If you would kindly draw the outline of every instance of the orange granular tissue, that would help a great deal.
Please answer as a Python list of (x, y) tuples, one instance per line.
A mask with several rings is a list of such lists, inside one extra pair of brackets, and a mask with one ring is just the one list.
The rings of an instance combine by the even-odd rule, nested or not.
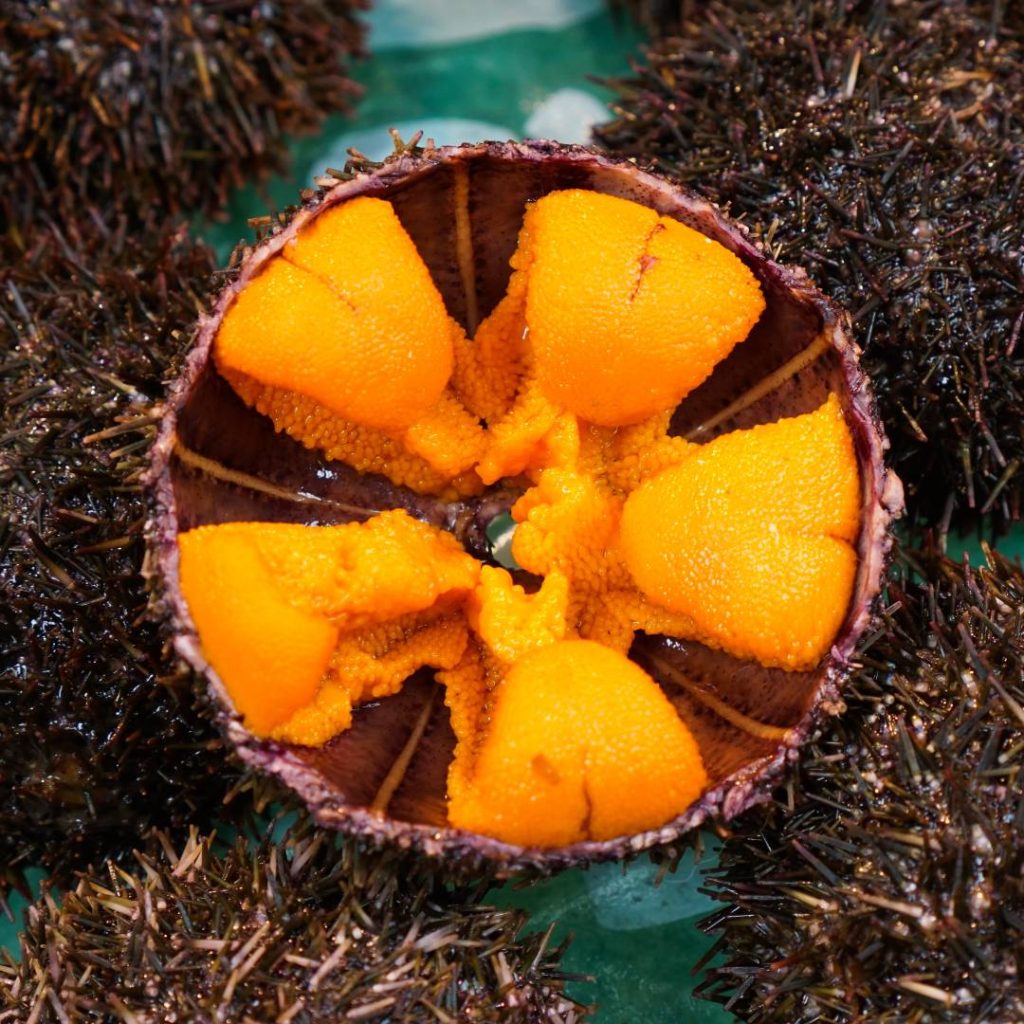
[(248, 727), (257, 735), (316, 746), (351, 725), (353, 705), (395, 694), (413, 671), (432, 666), (443, 686), (457, 745), (448, 778), (450, 823), (515, 843), (549, 847), (658, 827), (693, 803), (708, 782), (700, 752), (687, 726), (657, 684), (626, 656), (637, 631), (675, 635), (788, 671), (812, 668), (826, 654), (847, 613), (857, 568), (860, 484), (852, 439), (835, 395), (814, 412), (695, 444), (668, 434), (674, 410), (754, 328), (766, 305), (757, 279), (735, 253), (686, 225), (625, 199), (579, 190), (549, 193), (526, 209), (506, 294), (470, 339), (449, 316), (427, 268), (389, 203), (365, 197), (316, 214), (242, 290), (223, 319), (213, 349), (218, 368), (244, 401), (309, 447), (415, 490), (449, 498), (471, 495), (503, 479), (519, 489), (511, 553), (532, 579), (476, 563), (453, 538), (396, 510), (338, 528), (248, 522), (198, 528), (180, 537), (182, 589), (207, 656)]
[[(467, 638), (464, 618), (453, 613), (476, 584), (480, 567), (450, 535), (415, 520), (402, 511), (391, 511), (365, 522), (325, 528), (273, 523), (234, 523), (196, 528), (179, 537), (181, 586), (205, 656), (223, 683), (247, 727), (257, 735), (316, 745), (348, 726), (353, 702), (394, 691), (419, 666), (450, 667), (459, 661)], [(303, 712), (319, 700), (317, 715)]]
[(738, 342), (743, 341), (765, 308), (760, 286), (748, 268), (730, 250), (699, 232), (637, 203), (583, 189), (550, 193), (528, 208), (513, 264), (522, 281), (513, 281), (509, 292), (522, 291), (534, 373), (547, 399), (587, 421), (608, 427), (632, 424), (673, 406), (701, 383)]
[[(218, 368), (247, 402), (271, 417), (277, 427), (304, 443), (367, 472), (380, 472), (416, 490), (439, 490), (470, 469), (482, 454), (484, 438), (478, 419), (448, 390), (460, 328), (451, 319), (426, 267), (389, 203), (361, 197), (322, 213), (292, 239), (241, 292), (226, 313), (215, 340), (214, 353)], [(474, 490), (474, 481), (455, 489)]]
[(694, 454), (642, 484), (625, 502), (621, 528), (621, 546), (627, 566), (641, 591), (654, 605), (692, 620), (694, 637), (740, 657), (791, 670), (812, 668), (827, 651), (846, 614), (858, 563), (854, 544), (859, 530), (860, 482), (852, 441), (836, 396), (832, 396), (816, 412), (728, 434), (695, 449)]
[(706, 786), (707, 778), (700, 753), (692, 736), (656, 683), (632, 661), (595, 642), (566, 640), (532, 650), (516, 661), (498, 688), (474, 765), (470, 772), (453, 771), (449, 785), (449, 820), (456, 827), (483, 832), (508, 842), (540, 846), (559, 846), (587, 839), (601, 840), (656, 827), (686, 809)]
[(635, 588), (615, 546), (623, 500), (592, 474), (568, 469), (547, 469), (540, 474), (538, 484), (525, 493), (513, 507), (513, 516), (519, 524), (513, 536), (512, 553), (521, 567), (546, 578), (555, 573), (567, 580), (569, 588), (567, 612), (569, 626), (575, 635), (600, 642), (625, 654), (631, 644), (636, 627), (620, 600), (624, 593), (632, 594)]
[(527, 594), (521, 586), (515, 584), (506, 569), (485, 565), (481, 570), (480, 583), (470, 598), (467, 609), (469, 623), (484, 642), (491, 656), (502, 665), (510, 665), (529, 651), (561, 640), (566, 634), (567, 620), (568, 581), (564, 575), (554, 571), (546, 575), (541, 587), (534, 594)]

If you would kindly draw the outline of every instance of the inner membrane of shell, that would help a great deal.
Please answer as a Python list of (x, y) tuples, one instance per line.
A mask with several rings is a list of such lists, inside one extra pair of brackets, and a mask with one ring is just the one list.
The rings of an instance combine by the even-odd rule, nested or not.
[[(459, 167), (445, 194), (456, 206), (449, 223), (405, 192), (386, 199), (359, 197), (321, 209), (253, 269), (221, 313), (208, 366), (180, 420), (177, 448), (181, 586), (205, 656), (252, 734), (285, 744), (322, 772), (335, 773), (345, 800), (421, 823), (442, 823), (526, 846), (559, 846), (652, 830), (683, 813), (708, 786), (772, 751), (806, 710), (817, 674), (847, 616), (856, 581), (862, 496), (854, 444), (814, 317), (710, 234), (607, 188), (556, 187), (488, 212), (503, 231), (486, 232)], [(493, 563), (478, 536), (491, 516), (509, 510), (515, 523), (512, 572)]]

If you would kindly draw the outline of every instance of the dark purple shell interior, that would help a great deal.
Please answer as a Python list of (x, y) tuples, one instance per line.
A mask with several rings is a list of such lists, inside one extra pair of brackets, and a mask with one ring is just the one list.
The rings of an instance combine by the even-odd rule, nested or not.
[[(196, 344), (169, 401), (150, 472), (154, 553), (179, 652), (206, 680), (224, 727), (244, 761), (278, 777), (300, 795), (323, 824), (438, 855), (487, 859), (508, 870), (614, 857), (669, 841), (713, 815), (728, 818), (767, 796), (786, 762), (816, 728), (821, 716), (839, 710), (842, 677), (878, 592), (889, 545), (889, 524), (903, 504), (899, 482), (883, 465), (884, 441), (845, 315), (816, 291), (803, 273), (774, 263), (716, 208), (664, 180), (585, 149), (535, 142), (465, 146), (397, 156), (382, 166), (324, 190), (281, 230), (254, 250), (199, 329)], [(452, 504), (416, 494), (305, 450), (240, 401), (216, 371), (209, 354), (218, 323), (234, 297), (295, 232), (319, 211), (358, 195), (388, 199), (423, 256), (451, 314), (471, 329), (503, 296), (526, 204), (556, 189), (583, 188), (632, 199), (693, 227), (733, 250), (758, 276), (768, 307), (751, 335), (677, 408), (672, 430), (700, 441), (734, 430), (811, 411), (835, 391), (841, 399), (859, 459), (863, 500), (858, 576), (847, 617), (830, 653), (815, 671), (792, 673), (760, 666), (689, 641), (639, 635), (631, 655), (655, 676), (698, 740), (712, 784), (684, 814), (656, 830), (604, 842), (586, 842), (554, 850), (517, 847), (446, 826), (445, 780), (455, 741), (441, 691), (428, 672), (409, 680), (400, 695), (357, 708), (352, 728), (317, 750), (256, 739), (241, 724), (220, 681), (205, 661), (177, 581), (177, 533), (203, 524), (252, 519), (317, 524), (346, 522), (375, 510), (400, 507), (459, 536), (471, 553), (487, 559), (486, 524), (516, 497), (497, 488), (480, 499)], [(786, 730), (782, 739), (757, 739), (672, 682), (677, 672), (747, 717)], [(469, 224), (474, 294), (467, 296), (466, 269), (457, 262), (456, 224)]]

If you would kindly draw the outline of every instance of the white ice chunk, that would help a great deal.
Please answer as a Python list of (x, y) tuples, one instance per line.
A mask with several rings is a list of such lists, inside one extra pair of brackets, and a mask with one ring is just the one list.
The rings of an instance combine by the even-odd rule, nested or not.
[(582, 90), (573, 88), (563, 88), (552, 93), (535, 108), (526, 123), (525, 138), (550, 139), (565, 143), (590, 144), (593, 126), (608, 120), (611, 116), (609, 108), (596, 97)]

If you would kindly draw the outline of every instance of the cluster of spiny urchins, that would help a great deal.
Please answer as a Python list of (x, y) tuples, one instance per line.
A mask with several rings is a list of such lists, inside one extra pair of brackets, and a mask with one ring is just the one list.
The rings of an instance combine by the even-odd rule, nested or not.
[(670, 15), (669, 33), (653, 43), (631, 78), (614, 82), (616, 119), (597, 131), (606, 148), (653, 165), (728, 208), (783, 261), (804, 266), (819, 287), (851, 312), (892, 447), (891, 459), (904, 482), (913, 523), (974, 525), (981, 514), (997, 529), (1020, 517), (1024, 480), (1024, 169), (1024, 21), (1020, 6), (989, 0), (828, 3), (821, 0), (717, 0), (670, 5), (639, 1), (633, 7), (652, 17)]
[[(187, 209), (217, 216), (234, 184), (282, 165), (286, 133), (312, 129), (354, 95), (344, 62), (359, 45), (358, 0), (288, 0), (267, 4), (81, 2), (7, 5), (0, 14), (0, 121), (6, 145), (0, 160), (0, 327), (6, 340), (0, 375), (0, 894), (23, 885), (25, 868), (43, 866), (55, 881), (66, 881), (74, 868), (114, 857), (56, 905), (48, 896), (30, 909), (19, 962), (0, 967), (0, 1019), (50, 1021), (276, 1019), (308, 1024), (340, 1018), (574, 1022), (581, 1011), (561, 994), (558, 958), (539, 937), (520, 939), (523, 916), (478, 905), (479, 892), (451, 888), (451, 875), (437, 876), (314, 833), (305, 818), (282, 839), (224, 850), (195, 834), (180, 848), (184, 826), (227, 816), (246, 823), (251, 801), (221, 802), (242, 783), (219, 734), (197, 710), (190, 680), (182, 675), (159, 628), (149, 620), (142, 570), (144, 504), (140, 482), (165, 389), (214, 282), (215, 260), (206, 246), (192, 241), (176, 216)], [(115, 866), (140, 845), (133, 871)]]
[[(7, 212), (0, 314), (17, 347), (0, 368), (0, 741), (0, 887), (35, 862), (65, 873), (71, 864), (127, 848), (147, 826), (207, 819), (233, 781), (217, 736), (198, 724), (157, 631), (145, 623), (138, 471), (152, 431), (151, 412), (210, 279), (211, 255), (166, 222), (165, 211), (197, 207), (216, 214), (235, 181), (277, 165), (281, 131), (310, 128), (349, 91), (328, 52), (352, 48), (352, 3), (251, 5), (137, 4), (62, 4), (9, 6), (1, 15), (0, 122), (13, 142), (0, 157), (0, 198)], [(938, 521), (971, 506), (1008, 520), (1019, 510), (1020, 336), (1020, 114), (1011, 103), (1020, 75), (1019, 24), (998, 23), (999, 4), (737, 3), (691, 4), (684, 34), (659, 44), (633, 83), (621, 83), (620, 120), (603, 132), (607, 144), (655, 161), (731, 207), (791, 262), (799, 263), (856, 313), (918, 517)], [(791, 792), (802, 793), (795, 815), (775, 806), (727, 840), (717, 886), (727, 906), (715, 920), (727, 957), (706, 988), (750, 1021), (1018, 1020), (1021, 1016), (1022, 831), (1018, 781), (1024, 720), (1021, 571), (1001, 562), (972, 573), (935, 558), (919, 565), (926, 581), (900, 585), (850, 693), (851, 716), (819, 742)], [(303, 831), (220, 852), (208, 840), (167, 838), (130, 874), (108, 864), (106, 879), (84, 878), (60, 909), (46, 900), (31, 910), (22, 963), (0, 969), (0, 1006), (16, 1020), (213, 1019), (243, 1007), (252, 1017), (312, 1021), (407, 1012), (486, 1020), (573, 1019), (551, 960), (513, 942), (520, 921), (468, 907), (426, 874), (396, 888), (396, 861), (356, 862), (356, 849)]]

